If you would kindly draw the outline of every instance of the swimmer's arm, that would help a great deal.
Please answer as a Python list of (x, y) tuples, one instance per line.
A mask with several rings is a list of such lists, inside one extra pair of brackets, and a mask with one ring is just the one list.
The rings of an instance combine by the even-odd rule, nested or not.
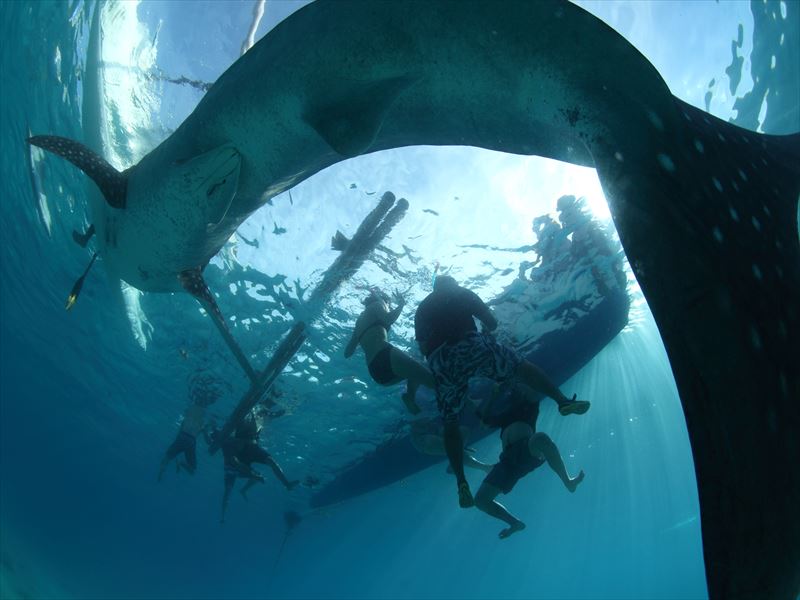
[(393, 310), (386, 314), (386, 319), (387, 327), (392, 325), (399, 317), (405, 305), (405, 300), (403, 295), (400, 291), (395, 291), (393, 296), (395, 301), (398, 305)]
[(356, 322), (353, 333), (344, 351), (345, 358), (352, 356), (358, 346), (361, 337), (364, 331), (364, 327), (363, 325), (366, 312), (365, 310), (359, 317)]
[(390, 312), (384, 313), (383, 321), (388, 329), (399, 317), (405, 304), (400, 304)]
[(484, 330), (491, 332), (497, 328), (498, 323), (487, 304), (482, 301), (477, 295), (472, 292), (469, 292), (473, 297), (474, 308), (473, 306), (472, 314), (480, 320), (484, 327)]
[(359, 328), (356, 328), (344, 351), (345, 358), (350, 358), (353, 354), (358, 345), (359, 338), (356, 334)]

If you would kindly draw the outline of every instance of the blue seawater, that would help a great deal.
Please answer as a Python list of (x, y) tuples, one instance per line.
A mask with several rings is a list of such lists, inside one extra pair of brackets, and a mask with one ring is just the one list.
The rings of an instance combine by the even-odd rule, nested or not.
[[(389, 486), (334, 506), (311, 510), (309, 486), (287, 493), (271, 478), (245, 501), (234, 492), (226, 524), (219, 524), (223, 464), (199, 445), (199, 470), (193, 477), (168, 471), (162, 484), (155, 483), (159, 462), (175, 435), (187, 398), (187, 384), (197, 372), (211, 374), (230, 387), (212, 412), (224, 419), (248, 385), (211, 324), (188, 295), (140, 295), (105, 276), (101, 260), (89, 275), (75, 309), (64, 313), (65, 296), (91, 256), (72, 241), (71, 231), (88, 225), (87, 197), (97, 191), (67, 162), (31, 150), (24, 141), (32, 132), (84, 139), (92, 130), (115, 166), (128, 167), (177, 127), (223, 70), (236, 59), (253, 16), (254, 2), (4, 1), (0, 4), (2, 163), (0, 316), (0, 598), (703, 598), (706, 593), (696, 482), (682, 410), (659, 333), (631, 275), (632, 306), (630, 324), (562, 389), (594, 402), (586, 417), (563, 419), (545, 401), (539, 424), (560, 446), (570, 472), (586, 471), (586, 480), (574, 495), (567, 492), (545, 468), (525, 478), (505, 500), (529, 527), (506, 541), (497, 540), (500, 524), (480, 512), (458, 510), (452, 480), (443, 462)], [(426, 295), (435, 266), (447, 267), (488, 300), (513, 281), (531, 236), (531, 218), (554, 210), (559, 194), (585, 195), (600, 221), (609, 217), (593, 171), (466, 148), (413, 148), (354, 159), (319, 174), (256, 213), (206, 270), (207, 279), (244, 350), (258, 366), (265, 364), (291, 320), (302, 312), (302, 291), (315, 285), (335, 257), (328, 240), (338, 228), (349, 236), (387, 188), (411, 201), (410, 213), (357, 275), (337, 292), (314, 323), (309, 341), (281, 380), (287, 415), (270, 425), (263, 442), (290, 476), (326, 481), (409, 426), (396, 389), (371, 386), (360, 354), (346, 362), (341, 354), (367, 286), (406, 289), (410, 308)], [(720, 116), (782, 134), (775, 89), (797, 90), (797, 80), (771, 83), (774, 108), (754, 86), (753, 15), (745, 2), (584, 2), (585, 6), (623, 33), (657, 66), (675, 94)], [(303, 3), (268, 2), (256, 39)], [(413, 348), (412, 312), (408, 307), (391, 335), (399, 347)], [(476, 445), (477, 455), (491, 461), (499, 455), (500, 441), (493, 434)], [(96, 10), (103, 37), (99, 63), (91, 57), (92, 20)], [(302, 519), (288, 530), (284, 514), (291, 509)]]

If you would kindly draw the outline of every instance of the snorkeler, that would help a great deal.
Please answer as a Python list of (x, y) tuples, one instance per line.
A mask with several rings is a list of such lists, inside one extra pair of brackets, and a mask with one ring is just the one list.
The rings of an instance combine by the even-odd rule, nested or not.
[(178, 470), (183, 469), (193, 475), (197, 467), (196, 448), (196, 438), (204, 429), (207, 408), (211, 405), (222, 395), (213, 383), (213, 379), (206, 377), (201, 377), (194, 380), (190, 392), (192, 399), (183, 416), (177, 436), (166, 452), (161, 462), (157, 479), (160, 483), (168, 463), (180, 454), (184, 455), (185, 461), (176, 463)]
[(417, 414), (421, 411), (415, 401), (416, 391), (420, 385), (434, 389), (434, 380), (432, 374), (421, 364), (388, 342), (388, 330), (400, 315), (405, 303), (403, 296), (396, 292), (394, 296), (397, 306), (389, 312), (389, 298), (382, 292), (374, 288), (363, 301), (365, 308), (357, 320), (353, 334), (345, 349), (344, 354), (346, 358), (352, 356), (359, 343), (364, 352), (369, 372), (375, 382), (385, 386), (394, 385), (406, 379), (407, 383), (406, 392), (400, 396), (411, 414)]
[(492, 415), (492, 404), (497, 394), (497, 385), (494, 393), (478, 413), (479, 418), (489, 427), (500, 427), (503, 448), (499, 461), (486, 476), (475, 497), (475, 507), (509, 525), (498, 534), (501, 540), (525, 528), (525, 523), (511, 514), (496, 498), (500, 493), (508, 494), (520, 479), (546, 462), (559, 477), (570, 492), (574, 492), (584, 478), (584, 471), (580, 471), (576, 477), (570, 477), (558, 448), (549, 436), (535, 430), (539, 412), (539, 400), (531, 397), (531, 391), (523, 386), (515, 386), (511, 404), (507, 409), (496, 415)]
[(514, 379), (554, 399), (562, 415), (583, 414), (589, 409), (589, 402), (568, 398), (556, 387), (539, 367), (524, 359), (514, 350), (499, 343), (490, 334), (478, 332), (473, 317), (477, 317), (487, 332), (495, 330), (498, 323), (488, 307), (475, 293), (459, 286), (452, 277), (445, 275), (436, 278), (433, 291), (419, 305), (415, 318), (415, 329), (417, 342), (435, 378), (438, 409), (444, 420), (444, 432), (445, 448), (457, 481), (460, 507), (467, 508), (475, 504), (464, 472), (463, 445), (459, 424), (459, 416), (468, 393), (468, 382), (471, 377), (482, 376), (501, 382)]
[[(264, 477), (251, 466), (255, 463), (263, 464), (270, 467), (275, 475), (288, 490), (292, 490), (299, 484), (299, 480), (289, 480), (285, 475), (279, 465), (264, 448), (259, 445), (259, 438), (265, 419), (270, 417), (270, 411), (265, 406), (257, 406), (250, 412), (236, 428), (233, 435), (221, 443), (224, 461), (224, 483), (225, 487), (223, 497), (221, 523), (224, 521), (230, 494), (237, 478), (244, 478), (248, 480), (240, 491), (245, 498), (247, 491), (257, 482), (264, 482)], [(213, 442), (214, 436), (219, 435), (219, 431), (212, 433), (209, 441)]]

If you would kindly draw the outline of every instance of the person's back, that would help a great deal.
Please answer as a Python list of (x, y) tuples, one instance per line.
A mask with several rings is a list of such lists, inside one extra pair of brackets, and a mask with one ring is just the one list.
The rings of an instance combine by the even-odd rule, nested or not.
[(440, 276), (436, 281), (433, 292), (420, 303), (415, 316), (415, 334), (421, 350), (426, 357), (443, 344), (455, 344), (468, 333), (477, 331), (473, 317), (477, 317), (491, 330), (497, 324), (485, 303), (473, 292), (461, 287), (450, 276)]

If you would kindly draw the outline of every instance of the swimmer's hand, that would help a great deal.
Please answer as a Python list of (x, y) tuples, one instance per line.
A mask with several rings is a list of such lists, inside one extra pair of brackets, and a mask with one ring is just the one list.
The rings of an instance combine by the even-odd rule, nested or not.
[(403, 295), (400, 291), (396, 290), (393, 293), (393, 298), (395, 303), (399, 306), (404, 306), (405, 304), (405, 300)]

